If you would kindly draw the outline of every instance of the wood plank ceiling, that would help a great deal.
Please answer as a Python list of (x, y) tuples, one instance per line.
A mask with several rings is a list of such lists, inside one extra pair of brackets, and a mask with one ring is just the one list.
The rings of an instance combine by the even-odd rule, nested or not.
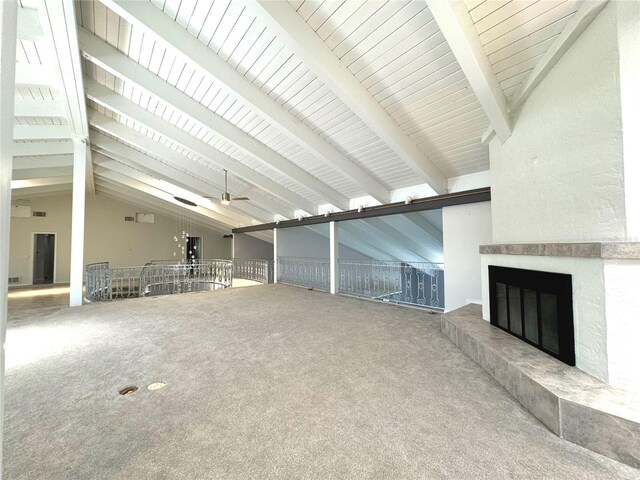
[[(348, 200), (414, 186), (425, 183), (407, 163), (337, 96), (254, 11), (249, 0), (152, 0), (147, 6), (163, 12), (183, 34), (197, 38), (212, 58), (222, 59), (241, 80), (269, 99), (273, 116), (257, 110), (255, 101), (242, 97), (171, 44), (174, 36), (158, 37), (144, 21), (127, 20), (114, 12), (128, 2), (83, 0), (74, 2), (79, 37), (86, 35), (114, 47), (108, 56), (123, 65), (134, 62), (177, 92), (169, 98), (160, 98), (142, 86), (142, 81), (106, 67), (85, 51), (82, 61), (92, 139), (102, 139), (91, 147), (103, 156), (95, 175), (97, 190), (114, 195), (117, 176), (103, 174), (110, 168), (106, 156), (147, 174), (154, 175), (154, 161), (158, 168), (158, 178), (166, 178), (172, 168), (181, 179), (174, 182), (200, 195), (220, 195), (224, 165), (238, 166), (237, 170), (229, 168), (234, 195), (248, 195), (252, 200), (246, 204), (234, 204), (228, 215), (241, 214), (263, 222), (277, 213), (290, 218), (297, 208), (315, 214), (319, 205), (343, 202), (338, 208), (348, 207)], [(488, 147), (479, 140), (490, 122), (424, 0), (325, 0), (289, 0), (289, 5), (429, 161), (447, 178), (484, 171), (489, 169)], [(465, 5), (506, 99), (514, 93), (581, 5), (577, 0), (465, 0)], [(46, 39), (18, 38), (17, 62), (23, 66), (40, 66), (47, 61)], [(305, 132), (337, 155), (328, 159), (272, 120), (278, 115), (305, 126)], [(25, 102), (56, 102), (56, 86), (18, 84), (15, 97)], [(232, 126), (233, 138), (198, 120), (197, 110), (176, 99), (192, 99), (210, 115), (215, 114)], [(16, 116), (16, 126), (67, 125), (65, 115)], [(362, 182), (337, 166), (347, 161), (368, 180)], [(22, 0), (21, 5), (26, 11), (41, 6), (37, 0)], [(127, 101), (120, 108), (109, 102), (112, 93)], [(259, 149), (278, 161), (278, 166), (256, 153)], [(129, 148), (116, 155), (113, 141)], [(136, 198), (133, 183), (123, 186)], [(251, 179), (242, 174), (243, 168), (253, 172)]]

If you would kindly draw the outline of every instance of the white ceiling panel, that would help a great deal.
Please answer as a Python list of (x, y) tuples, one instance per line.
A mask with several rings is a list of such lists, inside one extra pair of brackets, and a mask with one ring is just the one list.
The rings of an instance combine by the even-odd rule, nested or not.
[(527, 77), (583, 2), (583, 0), (496, 0), (480, 2), (467, 0), (466, 4), (482, 43), (507, 100), (510, 100), (511, 96)]

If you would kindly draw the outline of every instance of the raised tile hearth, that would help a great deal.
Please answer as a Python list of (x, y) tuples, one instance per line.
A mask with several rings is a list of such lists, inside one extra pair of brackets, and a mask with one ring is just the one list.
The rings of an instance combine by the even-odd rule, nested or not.
[(506, 333), (482, 319), (481, 305), (471, 304), (441, 316), (441, 331), (486, 371), (531, 413), (553, 432), (564, 439), (637, 468), (640, 468), (640, 400), (626, 391), (614, 388), (574, 367), (569, 366)]

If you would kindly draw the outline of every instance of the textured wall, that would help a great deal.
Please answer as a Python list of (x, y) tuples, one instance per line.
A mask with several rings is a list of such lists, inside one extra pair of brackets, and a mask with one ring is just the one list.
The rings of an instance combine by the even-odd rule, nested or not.
[(622, 108), (622, 116), (624, 155), (624, 164), (627, 228), (627, 240), (640, 242), (640, 107), (640, 1), (616, 2), (618, 26), (618, 35), (620, 74), (620, 88)]
[(481, 274), (481, 258), (478, 246), (491, 243), (491, 206), (489, 201), (471, 204), (447, 207), (442, 208), (443, 224), (444, 264), (445, 272), (444, 281), (446, 302), (445, 307), (446, 311), (454, 310), (470, 303), (482, 303)]
[(623, 176), (621, 117), (615, 2), (611, 2), (599, 15), (535, 90), (519, 112), (512, 135), (502, 146), (496, 138), (490, 143), (491, 167), (493, 234), (493, 243), (604, 240), (625, 240), (625, 200)]
[[(174, 258), (173, 252), (177, 250), (173, 238), (177, 230), (177, 223), (175, 219), (156, 214), (154, 224), (142, 224), (124, 221), (124, 216), (135, 216), (136, 212), (149, 212), (102, 195), (87, 195), (85, 230), (85, 264), (109, 260), (111, 266), (131, 266), (142, 265), (151, 260)], [(31, 284), (33, 259), (32, 238), (35, 232), (56, 233), (56, 282), (60, 283), (69, 282), (71, 216), (71, 194), (37, 197), (30, 199), (31, 210), (46, 211), (47, 217), (11, 218), (10, 269), (9, 276), (20, 276), (24, 284)], [(199, 227), (194, 227), (191, 235), (203, 237), (203, 248), (204, 258), (231, 258), (231, 239), (224, 239), (221, 234)]]
[(551, 272), (571, 274), (573, 285), (573, 300), (576, 358), (576, 366), (586, 372), (604, 381), (608, 381), (607, 348), (607, 330), (605, 316), (605, 304), (603, 260), (598, 259), (548, 257), (501, 255), (482, 255), (482, 280), (483, 318), (489, 321), (489, 296), (488, 265), (502, 266)]
[(606, 306), (608, 357), (608, 374), (610, 383), (617, 386), (640, 392), (640, 350), (638, 343), (640, 336), (640, 321), (638, 321), (638, 312), (640, 312), (640, 296), (637, 289), (640, 284), (640, 269), (637, 261), (623, 260), (606, 260), (604, 267)]

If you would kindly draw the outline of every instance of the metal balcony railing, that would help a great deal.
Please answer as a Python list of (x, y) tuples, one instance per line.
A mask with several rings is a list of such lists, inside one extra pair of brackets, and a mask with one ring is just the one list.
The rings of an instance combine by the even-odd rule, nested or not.
[(274, 270), (272, 261), (253, 259), (233, 259), (233, 278), (237, 278), (255, 281), (265, 284), (273, 283)]
[[(153, 261), (142, 267), (110, 268), (107, 262), (86, 265), (86, 297), (91, 302), (125, 298), (173, 294), (231, 287), (233, 278), (240, 278), (265, 283), (274, 283), (273, 261), (251, 259), (216, 260), (199, 260), (183, 263), (167, 260)], [(444, 273), (443, 264), (424, 262), (338, 260), (338, 293), (374, 299), (393, 303), (410, 305), (440, 310), (444, 310)], [(326, 291), (330, 291), (330, 261), (326, 258), (278, 257), (278, 282)]]
[(326, 291), (330, 291), (330, 266), (328, 258), (279, 257), (278, 258), (278, 282), (311, 288)]
[(231, 286), (233, 267), (233, 262), (229, 260), (219, 260), (200, 260), (187, 263), (170, 263), (166, 261), (157, 261), (151, 262), (142, 267), (109, 268), (109, 264), (105, 262), (87, 265), (85, 269), (86, 291), (86, 299), (92, 302), (117, 299), (171, 294), (227, 288)]
[(443, 264), (423, 262), (378, 261), (338, 260), (338, 292), (344, 294), (375, 299), (388, 302), (431, 308), (437, 310), (444, 310), (444, 273)]

